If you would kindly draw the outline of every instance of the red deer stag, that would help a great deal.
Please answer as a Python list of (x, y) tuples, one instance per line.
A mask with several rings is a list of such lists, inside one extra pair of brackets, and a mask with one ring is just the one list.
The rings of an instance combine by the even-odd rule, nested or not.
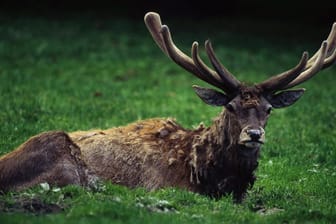
[(150, 190), (171, 186), (185, 189), (214, 197), (231, 194), (237, 202), (242, 200), (248, 188), (252, 186), (255, 180), (254, 172), (257, 168), (260, 149), (265, 140), (265, 133), (264, 129), (272, 108), (280, 108), (290, 106), (302, 96), (304, 89), (288, 90), (288, 89), (304, 82), (323, 69), (333, 64), (336, 59), (336, 22), (327, 40), (323, 42), (320, 49), (309, 60), (307, 52), (304, 52), (300, 61), (294, 68), (254, 85), (246, 85), (235, 78), (218, 60), (209, 41), (205, 41), (206, 52), (214, 69), (209, 68), (201, 59), (198, 52), (198, 42), (193, 42), (191, 57), (185, 54), (174, 45), (168, 26), (162, 25), (158, 14), (150, 12), (145, 17), (145, 22), (155, 41), (164, 53), (179, 65), (202, 80), (218, 88), (222, 91), (194, 86), (195, 93), (207, 104), (225, 108), (209, 127), (200, 126), (194, 130), (185, 129), (171, 119), (151, 119), (137, 122), (126, 126), (103, 130), (80, 131), (71, 133), (57, 132), (47, 132), (31, 138), (14, 151), (0, 158), (0, 190), (4, 192), (10, 190), (18, 190), (44, 182), (54, 185), (63, 186), (69, 184), (88, 185), (95, 180), (95, 177), (131, 187), (144, 187)]

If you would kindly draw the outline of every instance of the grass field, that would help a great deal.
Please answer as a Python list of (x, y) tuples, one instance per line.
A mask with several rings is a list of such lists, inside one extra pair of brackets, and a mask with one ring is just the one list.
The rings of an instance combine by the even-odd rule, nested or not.
[[(173, 117), (189, 129), (203, 121), (208, 126), (221, 109), (210, 107), (202, 103), (192, 91), (191, 84), (206, 85), (166, 58), (151, 39), (142, 21), (131, 21), (120, 19), (99, 19), (88, 16), (60, 18), (18, 17), (11, 15), (1, 15), (0, 23), (0, 155), (11, 151), (31, 136), (47, 130), (62, 130), (69, 131), (120, 126), (136, 120), (154, 117)], [(49, 189), (38, 186), (21, 193), (11, 193), (0, 196), (0, 223), (203, 223), (336, 223), (336, 132), (335, 83), (336, 67), (321, 73), (303, 85), (307, 90), (301, 100), (290, 108), (274, 110), (266, 129), (268, 142), (264, 145), (257, 174), (258, 180), (245, 201), (241, 205), (233, 204), (230, 197), (215, 200), (178, 189), (164, 189), (153, 192), (137, 189), (131, 190), (105, 182), (98, 190), (92, 191), (73, 186)], [(300, 58), (302, 51), (307, 50), (312, 54), (327, 35), (330, 24), (326, 24), (326, 29), (317, 27), (309, 28), (308, 25), (259, 21), (165, 21), (170, 27), (176, 43), (188, 52), (193, 40), (204, 40), (210, 36), (215, 50), (223, 63), (241, 80), (253, 83), (294, 66)]]

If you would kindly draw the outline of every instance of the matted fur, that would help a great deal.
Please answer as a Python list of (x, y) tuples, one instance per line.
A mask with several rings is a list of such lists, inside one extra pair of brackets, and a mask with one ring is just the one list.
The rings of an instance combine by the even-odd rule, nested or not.
[(232, 136), (239, 136), (239, 130), (231, 116), (223, 111), (210, 127), (205, 128), (202, 124), (196, 130), (188, 130), (183, 128), (172, 119), (151, 119), (137, 122), (126, 126), (103, 130), (80, 131), (67, 134), (63, 132), (49, 132), (33, 137), (14, 151), (0, 158), (0, 190), (5, 191), (11, 189), (22, 189), (43, 182), (62, 186), (68, 184), (76, 184), (86, 186), (91, 182), (93, 173), (101, 179), (132, 187), (144, 187), (149, 190), (165, 187), (178, 187), (217, 197), (227, 193), (233, 193), (239, 201), (249, 184), (253, 183), (254, 178), (252, 173), (256, 167), (256, 157), (251, 161), (240, 161), (236, 155), (237, 139)]

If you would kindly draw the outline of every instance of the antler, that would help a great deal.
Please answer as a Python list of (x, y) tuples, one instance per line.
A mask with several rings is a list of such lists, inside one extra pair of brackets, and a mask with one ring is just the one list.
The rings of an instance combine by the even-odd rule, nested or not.
[(238, 80), (222, 65), (220, 63), (216, 57), (212, 47), (210, 41), (206, 41), (205, 45), (207, 54), (208, 54), (210, 60), (216, 71), (213, 70), (206, 65), (201, 59), (198, 52), (198, 42), (194, 42), (192, 45), (192, 58), (188, 56), (179, 49), (177, 48), (172, 39), (168, 26), (162, 25), (161, 20), (159, 14), (152, 12), (148, 12), (145, 16), (144, 20), (146, 25), (150, 32), (154, 40), (164, 53), (179, 65), (196, 76), (204, 81), (221, 89), (228, 94), (231, 94), (237, 91), (241, 84), (239, 80)]
[(274, 92), (278, 90), (282, 90), (291, 88), (304, 82), (311, 78), (321, 70), (326, 68), (332, 65), (336, 60), (336, 23), (334, 23), (331, 30), (327, 40), (323, 41), (319, 50), (308, 60), (307, 59), (308, 55), (305, 51), (299, 64), (294, 68), (288, 71), (273, 77), (257, 85), (265, 91)]
[[(221, 89), (228, 94), (232, 94), (236, 92), (241, 85), (241, 82), (234, 77), (218, 60), (211, 45), (210, 41), (205, 41), (205, 46), (206, 52), (215, 71), (208, 67), (202, 60), (199, 55), (198, 48), (198, 42), (195, 41), (192, 45), (191, 53), (191, 57), (188, 56), (179, 49), (177, 48), (172, 39), (168, 26), (162, 24), (159, 14), (152, 12), (146, 14), (144, 19), (147, 27), (155, 41), (164, 53), (179, 65), (196, 76), (204, 81)], [(258, 84), (256, 86), (266, 92), (274, 92), (291, 88), (304, 82), (311, 78), (321, 70), (331, 66), (336, 60), (336, 23), (334, 23), (330, 33), (326, 41), (323, 41), (320, 49), (308, 60), (308, 53), (304, 52), (300, 61), (295, 67)]]

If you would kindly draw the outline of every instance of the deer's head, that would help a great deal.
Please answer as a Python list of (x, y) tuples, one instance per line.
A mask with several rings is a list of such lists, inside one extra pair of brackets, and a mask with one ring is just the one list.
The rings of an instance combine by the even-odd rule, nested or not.
[(225, 107), (227, 112), (236, 122), (240, 131), (238, 143), (239, 144), (248, 148), (259, 148), (260, 144), (264, 144), (265, 136), (264, 127), (273, 108), (280, 108), (289, 106), (296, 102), (304, 93), (304, 89), (288, 90), (291, 88), (304, 82), (312, 77), (321, 70), (333, 64), (336, 60), (336, 23), (334, 23), (327, 40), (323, 41), (321, 47), (312, 57), (308, 59), (308, 53), (304, 52), (300, 61), (294, 68), (272, 77), (260, 83), (252, 85), (246, 85), (238, 80), (220, 63), (215, 54), (210, 41), (205, 41), (205, 49), (214, 70), (208, 67), (201, 59), (198, 52), (198, 42), (193, 42), (191, 50), (191, 58), (176, 47), (171, 37), (170, 31), (166, 25), (162, 25), (159, 14), (151, 12), (146, 14), (145, 18), (145, 22), (151, 34), (155, 41), (164, 53), (179, 65), (202, 80), (218, 88), (223, 91), (193, 86), (196, 93), (205, 103), (215, 106), (221, 106)]

